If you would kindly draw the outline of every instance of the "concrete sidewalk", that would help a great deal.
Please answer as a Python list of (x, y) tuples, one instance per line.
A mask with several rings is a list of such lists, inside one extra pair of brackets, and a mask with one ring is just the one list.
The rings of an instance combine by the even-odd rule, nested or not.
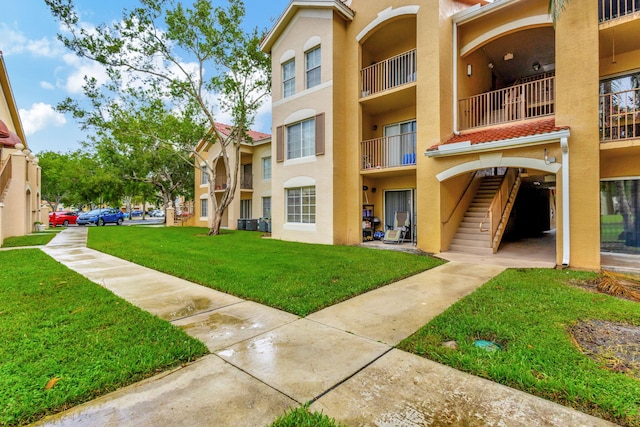
[(303, 318), (225, 294), (86, 248), (86, 227), (68, 228), (42, 249), (55, 259), (139, 307), (173, 323), (207, 344), (211, 354), (187, 366), (159, 375), (43, 420), (35, 425), (60, 426), (266, 426), (290, 408), (312, 400), (312, 408), (350, 426), (495, 425), (512, 426), (603, 426), (612, 424), (570, 409), (395, 349), (395, 345), (459, 299), (502, 271), (501, 267), (452, 262), (325, 309)]

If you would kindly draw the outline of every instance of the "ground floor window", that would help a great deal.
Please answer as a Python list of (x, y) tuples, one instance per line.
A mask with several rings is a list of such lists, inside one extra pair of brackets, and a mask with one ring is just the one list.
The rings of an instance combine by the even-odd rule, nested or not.
[(290, 223), (310, 223), (312, 224), (316, 222), (316, 191), (315, 186), (308, 186), (310, 187), (290, 188), (286, 190), (286, 200), (287, 222)]
[(240, 203), (240, 218), (252, 218), (252, 201), (251, 199), (247, 199), (245, 200), (241, 200)]
[(601, 251), (628, 254), (640, 254), (640, 178), (633, 179), (621, 179), (602, 181), (600, 185), (601, 213)]
[(271, 197), (263, 197), (262, 200), (262, 214), (263, 218), (270, 218), (271, 216)]
[(208, 217), (208, 199), (200, 199), (200, 207), (201, 217)]

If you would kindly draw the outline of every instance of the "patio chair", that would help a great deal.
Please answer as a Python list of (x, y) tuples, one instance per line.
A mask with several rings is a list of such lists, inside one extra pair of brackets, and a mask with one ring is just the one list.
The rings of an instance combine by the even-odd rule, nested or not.
[(394, 222), (393, 226), (389, 226), (385, 233), (383, 240), (384, 243), (394, 243), (398, 244), (403, 241), (407, 233), (408, 233), (410, 224), (409, 219), (409, 213), (405, 211), (399, 211), (395, 213), (394, 218)]

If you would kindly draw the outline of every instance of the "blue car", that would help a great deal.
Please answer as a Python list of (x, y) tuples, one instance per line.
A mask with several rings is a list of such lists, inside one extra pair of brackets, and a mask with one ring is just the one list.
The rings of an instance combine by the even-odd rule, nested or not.
[(94, 224), (100, 226), (100, 225), (104, 226), (107, 223), (114, 223), (118, 225), (122, 224), (124, 220), (124, 214), (120, 210), (111, 208), (104, 208), (102, 209), (95, 209), (85, 213), (80, 214), (77, 220), (77, 225), (85, 225)]

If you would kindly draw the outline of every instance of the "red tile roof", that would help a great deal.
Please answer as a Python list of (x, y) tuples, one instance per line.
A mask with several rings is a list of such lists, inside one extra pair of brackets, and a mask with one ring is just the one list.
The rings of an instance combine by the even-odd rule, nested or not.
[(10, 131), (4, 122), (0, 119), (0, 144), (4, 146), (11, 147), (15, 147), (15, 145), (22, 142), (18, 136), (14, 133)]
[(555, 126), (555, 118), (548, 118), (534, 121), (521, 122), (506, 126), (498, 127), (477, 131), (469, 131), (454, 136), (440, 144), (437, 144), (429, 148), (428, 151), (435, 150), (440, 146), (443, 145), (469, 141), (472, 145), (511, 139), (554, 132), (569, 129), (568, 125), (560, 127)]
[[(254, 142), (266, 139), (272, 135), (264, 133), (250, 130), (247, 132), (249, 137), (251, 137)], [(232, 126), (230, 125), (216, 122), (216, 130), (226, 136), (229, 136), (230, 132), (231, 132)]]

